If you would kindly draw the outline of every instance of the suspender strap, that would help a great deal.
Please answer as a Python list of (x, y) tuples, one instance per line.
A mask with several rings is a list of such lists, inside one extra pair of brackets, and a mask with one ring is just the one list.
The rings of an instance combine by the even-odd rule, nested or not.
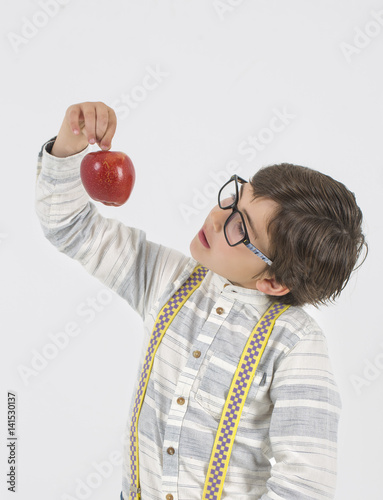
[(245, 401), (256, 371), (257, 366), (260, 360), (276, 320), (290, 306), (275, 302), (265, 313), (255, 327), (250, 336), (244, 349), (233, 379), (225, 404), (215, 439), (205, 483), (202, 500), (217, 500), (221, 498), (223, 486), (237, 429)]
[(156, 320), (147, 350), (140, 377), (133, 410), (130, 428), (130, 464), (131, 482), (129, 500), (136, 500), (140, 499), (139, 474), (138, 451), (138, 437), (137, 428), (138, 420), (155, 356), (158, 347), (167, 329), (174, 318), (183, 305), (192, 294), (200, 285), (208, 270), (202, 266), (197, 266), (186, 282), (178, 289), (172, 297), (161, 310)]

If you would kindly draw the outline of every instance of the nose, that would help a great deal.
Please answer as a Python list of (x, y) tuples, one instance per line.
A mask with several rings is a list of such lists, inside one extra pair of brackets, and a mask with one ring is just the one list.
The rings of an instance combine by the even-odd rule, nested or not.
[(218, 233), (219, 232), (223, 230), (224, 224), (226, 220), (228, 215), (225, 210), (221, 209), (217, 204), (210, 212), (212, 224), (214, 231)]

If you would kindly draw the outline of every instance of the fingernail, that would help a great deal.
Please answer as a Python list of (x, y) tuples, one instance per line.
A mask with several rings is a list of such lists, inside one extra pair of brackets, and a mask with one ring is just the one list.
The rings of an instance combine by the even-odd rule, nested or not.
[(101, 147), (103, 149), (108, 149), (108, 145), (106, 144), (102, 144)]
[(96, 142), (94, 138), (91, 138), (89, 141), (90, 144), (94, 144)]

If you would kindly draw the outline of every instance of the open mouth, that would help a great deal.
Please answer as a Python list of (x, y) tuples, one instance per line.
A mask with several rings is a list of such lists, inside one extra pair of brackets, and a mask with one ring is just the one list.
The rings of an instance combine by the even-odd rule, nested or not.
[(210, 246), (207, 240), (204, 232), (203, 229), (201, 229), (198, 234), (200, 240), (204, 247), (205, 246), (206, 248), (210, 248)]

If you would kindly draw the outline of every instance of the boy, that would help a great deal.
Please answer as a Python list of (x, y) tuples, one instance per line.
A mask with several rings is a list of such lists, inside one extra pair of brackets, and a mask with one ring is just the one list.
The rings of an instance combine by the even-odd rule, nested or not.
[[(185, 500), (207, 498), (278, 500), (334, 498), (337, 451), (337, 431), (341, 402), (329, 359), (324, 335), (313, 319), (302, 309), (302, 305), (323, 303), (337, 297), (347, 282), (365, 243), (361, 229), (362, 215), (353, 195), (340, 183), (321, 173), (299, 166), (284, 164), (261, 169), (249, 182), (234, 175), (220, 190), (217, 205), (210, 211), (202, 228), (190, 244), (191, 258), (175, 250), (147, 241), (144, 232), (100, 215), (81, 184), (79, 166), (91, 143), (109, 150), (116, 127), (114, 110), (100, 102), (69, 106), (58, 135), (43, 145), (39, 155), (36, 188), (36, 210), (46, 237), (62, 252), (81, 263), (87, 271), (124, 298), (143, 319), (145, 333), (138, 377), (126, 429), (121, 499)], [(259, 345), (250, 356), (246, 350), (253, 335)], [(269, 322), (267, 314), (279, 307), (277, 319)], [(238, 404), (235, 411), (230, 408), (229, 397), (235, 397)], [(247, 384), (244, 397), (235, 383)], [(245, 358), (249, 372), (238, 369)], [(230, 431), (231, 421), (235, 422), (234, 431)]]

